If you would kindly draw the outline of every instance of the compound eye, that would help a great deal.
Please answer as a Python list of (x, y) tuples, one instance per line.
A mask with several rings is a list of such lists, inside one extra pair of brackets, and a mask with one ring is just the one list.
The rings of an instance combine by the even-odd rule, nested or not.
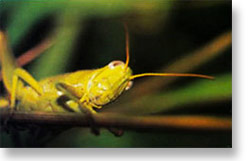
[(129, 81), (125, 89), (126, 90), (128, 90), (132, 87), (133, 83), (132, 81)]
[(125, 64), (121, 61), (111, 61), (113, 62), (109, 63), (109, 65), (108, 65), (110, 69), (112, 69), (117, 66), (122, 65), (123, 65)]

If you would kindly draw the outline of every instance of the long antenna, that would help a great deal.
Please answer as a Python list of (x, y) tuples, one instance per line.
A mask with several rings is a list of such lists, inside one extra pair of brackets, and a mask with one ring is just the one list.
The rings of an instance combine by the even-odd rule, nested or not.
[(130, 56), (129, 55), (129, 34), (127, 25), (124, 21), (125, 38), (126, 40), (126, 59), (125, 68), (127, 68), (129, 63)]
[(170, 77), (168, 76), (173, 77), (196, 77), (208, 79), (214, 79), (214, 77), (206, 75), (197, 74), (181, 73), (141, 73), (143, 74), (139, 74), (130, 76), (130, 78), (128, 79), (132, 80), (136, 78), (148, 76), (161, 76)]
[[(173, 77), (196, 77), (208, 79), (214, 79), (214, 77), (206, 75), (197, 74), (181, 73), (143, 73), (141, 74), (133, 75), (128, 79), (132, 80), (136, 78), (148, 76), (161, 76), (170, 77), (168, 76)], [(124, 21), (123, 25), (124, 24), (125, 35), (126, 43), (126, 55), (125, 70), (128, 66), (130, 57), (129, 52), (129, 34), (127, 25)]]

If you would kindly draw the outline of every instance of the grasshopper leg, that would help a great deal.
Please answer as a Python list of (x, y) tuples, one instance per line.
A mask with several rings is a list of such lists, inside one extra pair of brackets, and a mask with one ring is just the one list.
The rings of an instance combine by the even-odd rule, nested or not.
[[(95, 122), (93, 116), (95, 113), (96, 115), (96, 111), (91, 107), (86, 106), (86, 104), (80, 102), (80, 99), (82, 95), (83, 94), (74, 87), (70, 85), (64, 83), (58, 82), (60, 83), (56, 83), (56, 88), (62, 92), (63, 92), (65, 96), (66, 96), (70, 99), (78, 103), (80, 110), (87, 114), (87, 115), (91, 130), (94, 134), (99, 135), (99, 129), (96, 127)], [(64, 102), (64, 105), (67, 106), (66, 102)]]
[[(96, 127), (94, 119), (92, 116), (95, 114), (96, 114), (96, 112), (91, 105), (92, 104), (83, 104), (85, 103), (81, 101), (83, 100), (87, 100), (88, 103), (88, 98), (82, 94), (83, 93), (79, 91), (75, 88), (71, 86), (64, 83), (57, 83), (56, 85), (57, 89), (61, 91), (71, 99), (78, 103), (81, 111), (85, 112), (87, 114), (89, 122), (91, 129), (91, 130), (94, 134), (98, 134), (100, 133), (98, 129)], [(114, 128), (111, 127), (107, 129), (116, 136), (120, 136), (123, 135), (123, 131), (122, 129)]]
[(15, 68), (14, 74), (12, 80), (11, 97), (11, 102), (10, 107), (13, 108), (15, 107), (16, 94), (18, 86), (18, 82), (20, 78), (21, 79), (34, 89), (39, 95), (42, 95), (43, 94), (43, 90), (42, 88), (34, 78), (25, 70), (21, 68), (17, 68), (16, 70)]

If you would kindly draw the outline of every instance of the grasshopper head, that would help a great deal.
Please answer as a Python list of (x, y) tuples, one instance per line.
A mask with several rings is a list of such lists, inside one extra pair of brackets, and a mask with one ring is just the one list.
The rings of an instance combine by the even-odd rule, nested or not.
[(100, 106), (104, 105), (114, 100), (124, 91), (129, 89), (132, 85), (132, 81), (130, 81), (130, 78), (132, 74), (132, 70), (128, 67), (121, 61), (113, 61), (106, 66), (100, 69), (99, 70), (97, 74), (89, 81), (88, 86), (88, 90), (89, 96), (91, 103), (96, 104), (94, 105)]

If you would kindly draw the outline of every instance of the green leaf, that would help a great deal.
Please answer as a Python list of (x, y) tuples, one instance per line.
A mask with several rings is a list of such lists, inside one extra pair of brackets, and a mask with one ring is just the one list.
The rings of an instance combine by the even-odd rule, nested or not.
[(186, 105), (194, 105), (200, 103), (210, 102), (228, 99), (232, 98), (232, 79), (231, 74), (226, 74), (215, 77), (215, 80), (203, 80), (195, 82), (187, 86), (180, 89), (159, 94), (146, 96), (134, 102), (129, 103), (123, 106), (111, 109), (110, 112), (117, 112), (133, 114), (144, 114), (157, 113), (176, 108)]
[(56, 6), (55, 3), (43, 3), (27, 1), (22, 1), (18, 2), (4, 2), (6, 3), (15, 4), (15, 6), (12, 13), (12, 17), (10, 17), (9, 22), (7, 29), (10, 37), (10, 42), (11, 46), (14, 46), (19, 43), (20, 39), (24, 37), (35, 23), (37, 22), (43, 17), (55, 10), (54, 10)]

